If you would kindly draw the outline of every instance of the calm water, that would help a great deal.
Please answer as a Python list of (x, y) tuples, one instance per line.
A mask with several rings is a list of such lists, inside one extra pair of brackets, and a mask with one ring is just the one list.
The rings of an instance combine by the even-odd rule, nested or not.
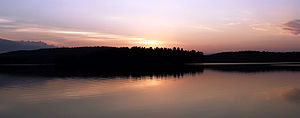
[(275, 118), (300, 118), (300, 71), (293, 69), (285, 69), (262, 71), (250, 71), (236, 71), (231, 68), (226, 71), (219, 69), (208, 68), (198, 72), (173, 75), (153, 76), (143, 76), (137, 77), (127, 76), (103, 77), (95, 76), (87, 77), (73, 76), (65, 77), (24, 75), (8, 73), (4, 73), (0, 74), (0, 117), (3, 118), (100, 118), (186, 118), (197, 118), (201, 117), (206, 118), (218, 118), (222, 117), (235, 118), (252, 118), (257, 117), (264, 118), (268, 117)]

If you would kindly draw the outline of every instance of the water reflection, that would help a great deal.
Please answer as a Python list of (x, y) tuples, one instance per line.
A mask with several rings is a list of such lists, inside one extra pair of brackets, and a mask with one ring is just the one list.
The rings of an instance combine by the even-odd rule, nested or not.
[(214, 64), (204, 65), (205, 69), (216, 70), (216, 71), (231, 72), (248, 73), (268, 72), (276, 72), (287, 71), (300, 72), (300, 66), (297, 62), (297, 64), (289, 63), (254, 63), (247, 64), (249, 63), (243, 63), (239, 64), (235, 64), (227, 65), (220, 64), (222, 65)]
[(155, 77), (169, 77), (167, 76), (181, 77), (186, 74), (191, 75), (203, 72), (203, 67), (201, 66), (187, 66), (183, 65), (179, 66), (166, 66), (158, 67), (154, 66), (140, 67), (127, 67), (123, 68), (115, 67), (106, 68), (98, 67), (84, 67), (80, 66), (80, 67), (76, 66), (72, 67), (56, 66), (47, 66), (49, 65), (41, 66), (38, 65), (34, 66), (11, 66), (7, 65), (9, 66), (0, 66), (0, 73), (4, 74), (22, 76), (29, 76), (52, 77), (82, 77), (86, 78), (97, 77), (109, 78), (120, 77), (126, 78), (127, 77), (134, 77), (138, 78), (146, 76)]
[[(0, 92), (0, 117), (6, 118), (20, 118), (24, 117), (37, 118), (67, 118), (65, 117), (80, 118), (86, 117), (93, 118), (105, 117), (114, 118), (133, 118), (137, 117), (152, 118), (174, 118), (197, 117), (231, 117), (235, 118), (246, 117), (270, 117), (279, 118), (284, 117), (295, 118), (300, 117), (300, 113), (298, 111), (300, 107), (299, 100), (300, 96), (300, 71), (294, 70), (277, 70), (244, 72), (216, 70), (209, 67), (209, 69), (196, 69), (191, 72), (187, 71), (170, 71), (166, 73), (155, 71), (156, 75), (148, 74), (142, 74), (138, 76), (123, 76), (125, 74), (109, 76), (97, 76), (93, 73), (87, 76), (81, 76), (84, 74), (60, 74), (56, 75), (40, 74), (35, 75), (34, 70), (26, 71), (31, 73), (20, 72), (16, 74), (1, 71), (0, 76), (1, 83)], [(169, 73), (175, 73), (175, 76)]]
[(91, 80), (75, 79), (77, 80), (69, 79), (58, 79), (56, 80), (49, 80), (42, 83), (37, 84), (33, 84), (29, 86), (11, 86), (0, 90), (1, 95), (9, 95), (9, 98), (15, 98), (22, 101), (27, 102), (36, 102), (48, 100), (63, 99), (74, 99), (86, 97), (101, 96), (111, 93), (126, 89), (138, 89), (146, 87), (151, 87), (158, 86), (162, 84), (161, 80), (155, 79), (146, 79), (142, 81), (132, 80), (122, 80), (118, 79), (112, 80)]
[(287, 88), (289, 89), (284, 89), (280, 91), (279, 95), (286, 100), (290, 102), (293, 102), (300, 103), (300, 88)]

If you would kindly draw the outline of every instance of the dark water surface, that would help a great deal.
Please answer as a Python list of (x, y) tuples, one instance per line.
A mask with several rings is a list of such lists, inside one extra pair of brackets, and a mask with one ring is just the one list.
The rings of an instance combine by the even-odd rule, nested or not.
[(300, 69), (293, 64), (286, 64), (278, 66), (263, 65), (254, 65), (239, 65), (221, 66), (215, 65), (193, 70), (188, 69), (171, 72), (170, 71), (140, 72), (123, 73), (120, 75), (113, 73), (113, 77), (108, 74), (82, 73), (75, 71), (77, 73), (54, 73), (50, 71), (52, 74), (40, 70), (36, 71), (4, 71), (0, 72), (0, 117), (3, 118), (201, 118), (222, 118), (226, 117), (231, 118), (300, 118)]

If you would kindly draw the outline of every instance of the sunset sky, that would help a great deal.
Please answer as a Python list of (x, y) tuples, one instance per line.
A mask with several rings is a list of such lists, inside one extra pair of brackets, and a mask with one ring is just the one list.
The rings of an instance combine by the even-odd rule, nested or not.
[(22, 40), (41, 41), (58, 46), (113, 46), (122, 47), (129, 46), (162, 47), (182, 47), (186, 49), (193, 49), (210, 53), (225, 51), (250, 50), (283, 51), (300, 51), (300, 0), (0, 0), (0, 38), (12, 40)]

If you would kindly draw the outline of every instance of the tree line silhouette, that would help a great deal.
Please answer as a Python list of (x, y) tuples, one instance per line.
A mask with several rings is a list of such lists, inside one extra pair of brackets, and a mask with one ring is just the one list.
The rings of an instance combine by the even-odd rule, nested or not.
[(300, 62), (300, 52), (271, 52), (249, 51), (229, 52), (225, 52), (209, 55), (203, 55), (203, 53), (198, 51), (192, 50), (191, 51), (180, 48), (158, 48), (132, 47), (131, 48), (125, 47), (119, 47), (121, 48), (113, 47), (77, 47), (73, 48), (59, 48), (43, 49), (27, 51), (16, 51), (0, 54), (0, 64), (43, 64), (83, 66), (83, 65), (92, 66), (97, 66), (99, 67), (104, 66), (108, 67), (127, 66), (142, 66), (149, 65), (153, 66), (160, 65), (182, 65), (186, 63), (228, 63), (251, 62)]
[(205, 56), (205, 62), (212, 63), (228, 63), (247, 62), (300, 62), (300, 52), (275, 52), (257, 51), (239, 51), (237, 52), (224, 52)]
[(110, 66), (114, 65), (125, 66), (130, 66), (134, 65), (138, 66), (149, 65), (169, 65), (200, 62), (203, 62), (203, 53), (195, 50), (190, 51), (179, 48), (159, 48), (131, 47), (133, 48), (123, 47), (119, 48), (115, 47), (78, 47), (74, 48), (63, 48), (43, 49), (28, 51), (17, 51), (0, 54), (0, 64), (44, 64), (67, 65), (85, 65)]

